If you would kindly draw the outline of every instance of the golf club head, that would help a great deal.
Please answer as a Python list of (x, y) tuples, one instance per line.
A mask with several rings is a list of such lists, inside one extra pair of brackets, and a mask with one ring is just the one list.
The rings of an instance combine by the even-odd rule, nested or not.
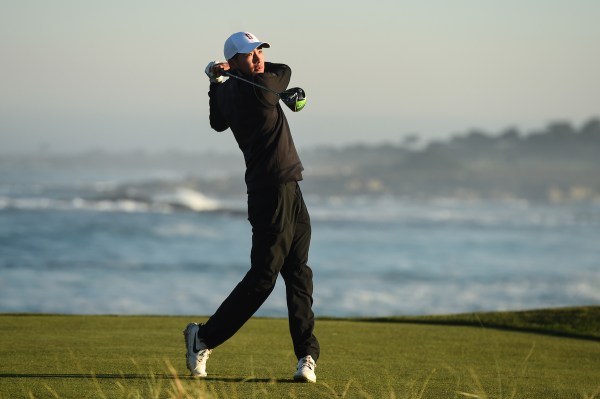
[(285, 90), (285, 91), (280, 94), (280, 98), (286, 106), (294, 112), (298, 112), (303, 109), (306, 103), (307, 98), (305, 93), (303, 89), (296, 87)]

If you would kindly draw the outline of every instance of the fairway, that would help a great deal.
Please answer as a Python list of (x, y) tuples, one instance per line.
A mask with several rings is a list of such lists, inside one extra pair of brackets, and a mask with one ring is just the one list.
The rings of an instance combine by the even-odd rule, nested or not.
[(318, 380), (316, 384), (296, 384), (291, 381), (296, 361), (293, 354), (286, 319), (251, 319), (234, 338), (212, 352), (207, 368), (209, 378), (198, 380), (189, 377), (185, 366), (182, 330), (189, 321), (204, 321), (188, 317), (0, 315), (0, 394), (4, 398), (261, 398), (600, 398), (600, 341), (594, 338), (570, 338), (537, 333), (500, 330), (480, 327), (391, 322), (337, 320), (318, 320), (315, 332), (321, 342), (322, 354), (316, 370)]

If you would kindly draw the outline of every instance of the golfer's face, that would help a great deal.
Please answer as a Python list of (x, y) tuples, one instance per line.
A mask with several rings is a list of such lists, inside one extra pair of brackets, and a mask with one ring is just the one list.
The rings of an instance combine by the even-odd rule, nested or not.
[(262, 48), (257, 48), (250, 53), (244, 54), (238, 54), (235, 60), (237, 69), (241, 71), (245, 75), (254, 75), (264, 73), (264, 57)]

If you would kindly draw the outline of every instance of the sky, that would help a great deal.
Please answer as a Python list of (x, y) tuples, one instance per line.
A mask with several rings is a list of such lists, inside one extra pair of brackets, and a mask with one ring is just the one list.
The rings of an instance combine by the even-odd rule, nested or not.
[(203, 69), (210, 60), (223, 60), (223, 43), (231, 33), (248, 30), (272, 46), (265, 51), (266, 61), (288, 63), (293, 71), (291, 85), (304, 88), (308, 98), (307, 106), (299, 113), (286, 112), (298, 148), (330, 145), (398, 143), (413, 133), (425, 141), (444, 139), (476, 129), (495, 134), (513, 126), (526, 133), (560, 120), (579, 126), (600, 113), (600, 0), (453, 0), (353, 2), (312, 0), (290, 1), (228, 1), (223, 3), (203, 1), (111, 0), (94, 1), (68, 0), (0, 0), (0, 154), (50, 152), (69, 153), (93, 150), (159, 152), (165, 150), (202, 151), (226, 151), (238, 149), (230, 132), (216, 133), (208, 125), (208, 82)]

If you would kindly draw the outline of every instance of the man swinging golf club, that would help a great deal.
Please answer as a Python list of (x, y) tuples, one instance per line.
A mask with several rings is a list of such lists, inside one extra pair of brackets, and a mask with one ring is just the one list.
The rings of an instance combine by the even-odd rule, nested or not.
[[(304, 92), (286, 101), (286, 90), (292, 73), (288, 65), (264, 62), (263, 48), (270, 48), (269, 43), (263, 42), (249, 32), (236, 32), (226, 40), (224, 47), (225, 62), (208, 64), (205, 71), (210, 80), (209, 101), (211, 127), (219, 133), (230, 128), (244, 156), (246, 167), (245, 179), (248, 197), (248, 218), (252, 227), (252, 242), (250, 270), (205, 324), (189, 323), (184, 331), (187, 367), (194, 376), (206, 376), (206, 362), (213, 349), (234, 335), (259, 308), (271, 293), (279, 273), (283, 277), (286, 287), (289, 327), (295, 354), (298, 360), (294, 381), (316, 382), (315, 368), (320, 352), (319, 343), (313, 333), (314, 327), (312, 270), (307, 264), (311, 233), (310, 218), (298, 183), (302, 178), (303, 167), (296, 151), (287, 120), (279, 101), (283, 102), (294, 111), (301, 110), (305, 103), (289, 105), (293, 102), (305, 101)], [(223, 75), (231, 77), (226, 81)]]

